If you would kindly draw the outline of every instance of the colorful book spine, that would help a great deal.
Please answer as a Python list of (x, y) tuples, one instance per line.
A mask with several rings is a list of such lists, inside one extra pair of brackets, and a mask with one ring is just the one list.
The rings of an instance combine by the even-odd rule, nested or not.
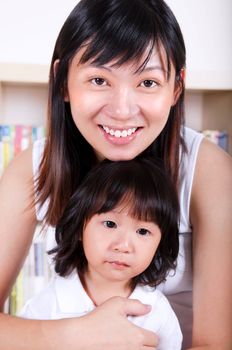
[(203, 133), (205, 137), (211, 141), (216, 144), (223, 149), (228, 152), (229, 148), (229, 140), (228, 133), (224, 131), (214, 130), (203, 130)]
[(15, 125), (14, 125), (0, 125), (0, 176), (4, 170), (12, 159), (22, 151), (26, 149), (32, 143), (36, 140), (45, 136), (45, 128), (42, 126)]

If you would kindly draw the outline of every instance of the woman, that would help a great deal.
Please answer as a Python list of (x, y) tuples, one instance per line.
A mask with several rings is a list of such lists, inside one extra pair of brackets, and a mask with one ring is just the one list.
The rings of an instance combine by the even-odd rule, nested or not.
[[(180, 234), (180, 251), (175, 277), (171, 273), (162, 288), (178, 314), (184, 335), (184, 348), (201, 349), (229, 349), (231, 345), (231, 282), (228, 278), (231, 270), (231, 194), (232, 190), (231, 175), (231, 158), (192, 130), (183, 128), (183, 112), (185, 51), (183, 39), (178, 25), (171, 11), (162, 0), (82, 0), (73, 11), (65, 23), (57, 40), (51, 64), (49, 101), (48, 135), (46, 142), (37, 142), (32, 149), (23, 153), (10, 165), (2, 179), (0, 188), (1, 260), (2, 271), (0, 279), (2, 305), (22, 264), (30, 245), (37, 220), (43, 220), (47, 227), (48, 248), (52, 248), (54, 244), (54, 228), (74, 190), (96, 162), (104, 158), (112, 160), (129, 160), (140, 154), (148, 155), (162, 161), (179, 193), (181, 211)], [(66, 346), (70, 349), (144, 349), (157, 347), (158, 340), (155, 335), (127, 323), (126, 315), (147, 313), (145, 306), (122, 299), (116, 299), (103, 304), (92, 313), (80, 319), (53, 321), (32, 321), (17, 319), (4, 315), (0, 317), (0, 325), (4, 335), (0, 335), (0, 343), (4, 345), (4, 349), (55, 349), (62, 349)], [(35, 185), (36, 189), (36, 207), (32, 206)], [(193, 306), (193, 329), (191, 325), (191, 306)], [(222, 253), (220, 259), (215, 259), (218, 250)], [(215, 279), (221, 288), (213, 287)], [(191, 265), (191, 256), (193, 256), (193, 276)], [(12, 260), (9, 252), (15, 252)], [(108, 318), (115, 321), (109, 324)], [(194, 249), (191, 253), (191, 241)]]

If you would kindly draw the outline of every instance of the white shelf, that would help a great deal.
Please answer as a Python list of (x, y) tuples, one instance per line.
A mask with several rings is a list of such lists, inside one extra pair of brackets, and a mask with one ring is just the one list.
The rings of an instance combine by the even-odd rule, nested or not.
[(188, 90), (211, 91), (232, 91), (232, 74), (226, 71), (217, 72), (205, 71), (191, 71), (191, 70), (186, 72), (186, 89)]
[(0, 82), (3, 83), (36, 84), (47, 84), (48, 82), (49, 70), (49, 65), (35, 64), (10, 63), (4, 63), (0, 62)]
[[(48, 84), (49, 69), (49, 65), (35, 64), (9, 63), (0, 63), (0, 83), (7, 83), (30, 84)], [(213, 91), (228, 91), (232, 90), (232, 75), (228, 74), (228, 72), (216, 72), (186, 71), (186, 90)]]

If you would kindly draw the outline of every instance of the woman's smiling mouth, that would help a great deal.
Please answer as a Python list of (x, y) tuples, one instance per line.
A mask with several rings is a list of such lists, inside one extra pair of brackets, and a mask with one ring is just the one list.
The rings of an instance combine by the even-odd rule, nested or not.
[(128, 136), (131, 136), (138, 128), (135, 127), (126, 129), (114, 129), (103, 125), (102, 127), (104, 131), (112, 136), (114, 136), (118, 138), (122, 137), (124, 138)]
[(130, 142), (137, 136), (139, 131), (142, 130), (142, 127), (138, 127), (120, 128), (116, 128), (104, 125), (99, 125), (99, 126), (103, 132), (106, 139), (111, 143), (115, 144), (122, 145), (126, 144)]

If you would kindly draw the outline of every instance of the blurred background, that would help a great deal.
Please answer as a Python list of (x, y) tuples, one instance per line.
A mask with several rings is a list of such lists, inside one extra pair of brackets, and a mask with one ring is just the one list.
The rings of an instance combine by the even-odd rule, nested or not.
[[(65, 19), (76, 4), (77, 0), (42, 0), (38, 1), (24, 0), (0, 0), (0, 174), (15, 155), (36, 139), (45, 136), (45, 129), (47, 98), (47, 87), (49, 66), (56, 38)], [(232, 0), (167, 0), (181, 26), (187, 49), (186, 102), (186, 125), (204, 133), (207, 137), (232, 154), (232, 16)], [(37, 235), (23, 269), (18, 278), (6, 307), (6, 311), (16, 314), (26, 300), (40, 289), (46, 283), (49, 274), (43, 252), (43, 244)]]

